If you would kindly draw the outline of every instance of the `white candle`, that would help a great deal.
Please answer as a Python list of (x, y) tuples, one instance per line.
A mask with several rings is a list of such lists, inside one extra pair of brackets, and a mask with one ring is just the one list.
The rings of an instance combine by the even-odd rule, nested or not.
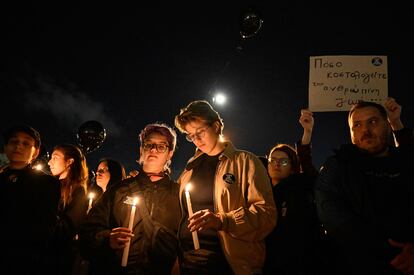
[(89, 196), (89, 203), (87, 211), (87, 213), (89, 213), (90, 209), (91, 211), (93, 199), (94, 197), (94, 193), (90, 192), (88, 196)]
[[(189, 190), (191, 188), (191, 184), (189, 183), (188, 183), (185, 188), (186, 203), (187, 203), (189, 217), (191, 217), (193, 214)], [(200, 249), (199, 238), (198, 240), (198, 235), (197, 231), (193, 231), (192, 234), (193, 241), (194, 245), (194, 249), (196, 250)]]
[[(134, 199), (131, 206), (131, 210), (129, 222), (128, 226), (129, 230), (133, 231), (132, 230), (135, 216), (136, 209), (136, 205), (138, 202), (138, 198), (134, 198)], [(129, 253), (129, 251), (131, 240), (130, 238), (129, 240), (124, 248), (123, 253), (121, 265), (122, 266), (124, 267), (127, 266), (128, 259)]]

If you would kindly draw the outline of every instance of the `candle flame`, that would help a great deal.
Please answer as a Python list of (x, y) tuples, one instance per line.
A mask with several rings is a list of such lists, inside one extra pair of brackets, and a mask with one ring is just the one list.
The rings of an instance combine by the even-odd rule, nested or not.
[(139, 201), (138, 197), (134, 197), (132, 205), (133, 203), (134, 207), (138, 202)]
[(93, 192), (90, 192), (88, 196), (90, 198), (88, 199), (93, 199), (95, 195)]
[(190, 191), (192, 187), (191, 183), (187, 183), (185, 189), (186, 192), (189, 192)]

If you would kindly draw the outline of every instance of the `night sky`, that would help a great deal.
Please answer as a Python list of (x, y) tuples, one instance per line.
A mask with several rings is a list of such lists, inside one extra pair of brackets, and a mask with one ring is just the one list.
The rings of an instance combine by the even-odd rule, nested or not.
[[(388, 55), (389, 94), (402, 104), (404, 125), (412, 127), (414, 114), (413, 97), (413, 17), (406, 6), (362, 6), (357, 2), (342, 2), (344, 6), (325, 6), (297, 1), (274, 2), (240, 1), (232, 3), (225, 1), (204, 1), (187, 5), (175, 5), (159, 2), (146, 6), (140, 2), (135, 6), (120, 3), (76, 4), (69, 2), (49, 4), (17, 4), (2, 9), (2, 40), (1, 61), (1, 132), (14, 123), (23, 122), (37, 128), (42, 135), (45, 150), (50, 151), (56, 144), (65, 142), (76, 143), (76, 134), (81, 124), (89, 120), (98, 120), (107, 130), (107, 138), (99, 149), (87, 155), (89, 167), (95, 169), (97, 160), (103, 157), (111, 157), (120, 161), (130, 170), (135, 169), (138, 156), (138, 133), (148, 123), (163, 122), (173, 126), (174, 115), (192, 100), (203, 99), (210, 101), (218, 88), (228, 96), (227, 105), (215, 106), (225, 120), (224, 134), (238, 147), (264, 156), (274, 144), (280, 142), (292, 144), (301, 137), (302, 129), (298, 121), (300, 109), (308, 106), (309, 56), (326, 55)], [(335, 147), (350, 141), (345, 112), (315, 113), (313, 144), (315, 164), (318, 168)], [(242, 39), (239, 33), (241, 15), (251, 6), (264, 21), (263, 27), (252, 38)], [(184, 136), (179, 133), (178, 148), (173, 160), (173, 174), (177, 177), (194, 150), (194, 146), (186, 141)]]

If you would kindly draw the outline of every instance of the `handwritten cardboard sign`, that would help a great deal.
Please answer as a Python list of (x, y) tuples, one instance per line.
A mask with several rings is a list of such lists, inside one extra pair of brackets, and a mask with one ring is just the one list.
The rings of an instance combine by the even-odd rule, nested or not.
[(309, 109), (312, 111), (348, 111), (352, 105), (360, 101), (372, 101), (381, 104), (388, 96), (388, 83), (387, 56), (310, 56), (309, 72)]

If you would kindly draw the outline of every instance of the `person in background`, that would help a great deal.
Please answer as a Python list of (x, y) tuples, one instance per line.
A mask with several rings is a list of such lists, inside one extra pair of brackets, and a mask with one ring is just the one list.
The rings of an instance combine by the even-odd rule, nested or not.
[[(255, 274), (261, 274), (265, 258), (265, 247), (264, 240), (274, 227), (276, 223), (276, 212), (272, 194), (270, 181), (265, 168), (257, 156), (249, 152), (236, 149), (230, 141), (225, 141), (222, 136), (224, 124), (220, 116), (206, 100), (192, 101), (175, 116), (175, 125), (181, 132), (186, 134), (186, 138), (196, 146), (195, 154), (188, 162), (178, 181), (180, 185), (180, 199), (183, 215), (180, 225), (179, 235), (181, 248), (180, 263), (181, 274)], [(194, 214), (190, 217), (184, 194), (186, 186), (191, 181), (191, 200)], [(191, 232), (197, 232), (201, 249), (195, 250)]]
[(93, 201), (96, 202), (104, 192), (112, 186), (120, 182), (126, 178), (126, 174), (124, 166), (119, 162), (113, 159), (109, 158), (104, 158), (99, 160), (98, 165), (96, 171), (95, 181), (93, 185), (89, 188), (88, 193), (93, 192)]
[(319, 239), (320, 227), (314, 202), (313, 190), (317, 172), (312, 162), (311, 147), (311, 140), (314, 123), (313, 113), (306, 109), (302, 109), (299, 121), (303, 129), (302, 139), (296, 143), (296, 149), (287, 144), (277, 144), (270, 150), (267, 167), (271, 180), (274, 198), (278, 214), (278, 223), (276, 227), (266, 238), (266, 262), (264, 270), (264, 274), (293, 274), (297, 275), (312, 274), (322, 274), (319, 268), (320, 262)]
[[(412, 178), (412, 164), (410, 160), (414, 154), (414, 138), (412, 129), (405, 128), (400, 117), (402, 107), (392, 98), (388, 98), (383, 105), (372, 102), (361, 101), (351, 107), (348, 116), (348, 122), (352, 144), (342, 145), (335, 153), (326, 160), (321, 170), (316, 184), (315, 191), (318, 214), (327, 231), (338, 250), (338, 267), (335, 274), (414, 274), (414, 186)], [(392, 143), (392, 133), (399, 147)]]
[(0, 213), (2, 221), (0, 232), (0, 242), (4, 251), (0, 261), (0, 269), (3, 274), (55, 274), (50, 258), (53, 253), (52, 248), (53, 234), (55, 230), (58, 205), (60, 195), (59, 181), (53, 177), (31, 167), (31, 164), (39, 154), (39, 150), (41, 143), (40, 133), (29, 125), (16, 125), (7, 130), (4, 134), (4, 151), (8, 159), (9, 163), (0, 174)]
[(50, 161), (48, 162), (52, 175), (59, 179), (61, 187), (57, 228), (55, 235), (57, 274), (75, 274), (79, 271), (81, 260), (78, 245), (78, 235), (80, 226), (84, 221), (87, 213), (88, 201), (86, 196), (88, 177), (88, 168), (86, 163), (86, 159), (80, 148), (72, 144), (61, 144), (54, 147)]
[[(94, 179), (92, 180), (93, 184), (89, 186), (88, 191), (88, 213), (105, 192), (110, 188), (115, 185), (119, 183), (126, 178), (126, 174), (124, 166), (119, 162), (113, 159), (109, 158), (103, 158), (98, 161), (98, 163)], [(91, 258), (86, 261), (87, 255), (82, 255), (82, 249), (81, 251), (82, 259), (81, 263), (88, 271), (88, 275), (95, 274), (99, 274), (99, 271), (102, 265), (101, 259), (97, 258)]]
[[(139, 162), (141, 166), (137, 174), (122, 181), (106, 191), (88, 214), (87, 222), (83, 225), (80, 237), (83, 252), (90, 259), (94, 259), (101, 263), (98, 270), (92, 270), (93, 274), (170, 274), (177, 257), (178, 243), (176, 238), (180, 214), (180, 210), (178, 198), (178, 184), (170, 178), (170, 165), (176, 146), (176, 133), (170, 126), (160, 123), (146, 125), (139, 135), (140, 144), (140, 153)], [(139, 198), (131, 230), (129, 224), (130, 214), (132, 210), (131, 204), (135, 198)], [(125, 268), (120, 265), (126, 245), (129, 245), (129, 254), (127, 254), (127, 262)]]

